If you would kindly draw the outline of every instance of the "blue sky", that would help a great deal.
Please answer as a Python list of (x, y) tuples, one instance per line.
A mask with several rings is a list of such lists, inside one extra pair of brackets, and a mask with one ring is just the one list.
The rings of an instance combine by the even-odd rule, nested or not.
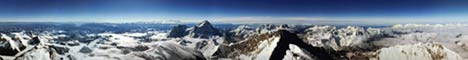
[(416, 23), (432, 24), (437, 23), (468, 23), (468, 0), (0, 0), (0, 22), (118, 22), (198, 22), (202, 20), (209, 20), (213, 22), (224, 23), (280, 23), (303, 24), (393, 24)]

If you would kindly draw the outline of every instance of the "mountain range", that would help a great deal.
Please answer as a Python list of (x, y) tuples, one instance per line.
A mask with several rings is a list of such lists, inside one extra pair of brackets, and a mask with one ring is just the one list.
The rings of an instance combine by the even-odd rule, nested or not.
[[(467, 29), (468, 25), (464, 24), (400, 24), (387, 27), (344, 26), (322, 25), (267, 24), (252, 25), (246, 24), (234, 25), (212, 24), (206, 20), (194, 25), (186, 24), (165, 24), (161, 25), (157, 24), (102, 24), (96, 23), (90, 25), (98, 25), (87, 27), (91, 24), (52, 24), (41, 23), (21, 24), (5, 24), (2, 26), (11, 26), (2, 28), (0, 40), (0, 58), (6, 60), (104, 60), (267, 60), (265, 59), (274, 60), (421, 60), (459, 60), (468, 59), (468, 42)], [(43, 28), (39, 29), (25, 29), (36, 24), (43, 24)], [(84, 29), (82, 30), (72, 30), (74, 29)], [(6, 28), (16, 28), (17, 29), (8, 29)]]

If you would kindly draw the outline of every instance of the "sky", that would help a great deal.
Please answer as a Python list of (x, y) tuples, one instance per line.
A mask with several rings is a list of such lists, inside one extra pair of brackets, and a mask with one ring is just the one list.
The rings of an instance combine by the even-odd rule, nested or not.
[(0, 22), (110, 22), (114, 23), (137, 22), (181, 23), (189, 23), (200, 22), (203, 20), (207, 20), (214, 23), (235, 23), (248, 24), (252, 23), (271, 24), (367, 24), (371, 25), (394, 24), (403, 24), (412, 23), (425, 24), (468, 23), (468, 0), (0, 0)]

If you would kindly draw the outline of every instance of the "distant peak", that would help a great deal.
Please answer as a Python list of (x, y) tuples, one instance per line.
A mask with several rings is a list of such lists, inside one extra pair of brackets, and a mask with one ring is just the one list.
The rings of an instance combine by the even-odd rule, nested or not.
[(202, 23), (206, 22), (210, 22), (207, 20), (203, 20)]
[(198, 27), (207, 26), (211, 26), (211, 23), (207, 20), (206, 20), (202, 21), (202, 22), (198, 24)]

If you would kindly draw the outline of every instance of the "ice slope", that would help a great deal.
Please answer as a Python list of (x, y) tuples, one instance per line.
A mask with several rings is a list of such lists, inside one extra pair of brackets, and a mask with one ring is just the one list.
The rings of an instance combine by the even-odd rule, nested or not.
[(385, 48), (383, 48), (377, 51), (377, 56), (370, 60), (463, 60), (463, 58), (453, 51), (450, 50), (439, 44), (429, 44), (417, 43), (419, 44), (407, 45), (402, 45)]
[(468, 36), (466, 36), (468, 33), (467, 28), (468, 30), (468, 25), (464, 24), (414, 24), (399, 24), (401, 25), (396, 25), (390, 28), (383, 29), (387, 32), (394, 32), (393, 34), (389, 34), (393, 36), (394, 37), (383, 38), (376, 40), (370, 43), (374, 46), (384, 47), (388, 47), (398, 45), (405, 45), (421, 43), (434, 43), (439, 44), (446, 47), (446, 48), (451, 50), (455, 52), (461, 56), (466, 59), (468, 58), (468, 47), (465, 45), (468, 44)]
[[(75, 41), (69, 41), (65, 43), (61, 42), (55, 41), (59, 36), (52, 34), (49, 35), (40, 33), (38, 36), (40, 41), (35, 45), (28, 45), (28, 47), (18, 53), (14, 56), (1, 56), (4, 57), (8, 60), (12, 59), (27, 60), (38, 60), (36, 59), (45, 60), (88, 60), (92, 59), (109, 60), (145, 60), (149, 59), (152, 60), (156, 59), (167, 60), (171, 60), (175, 59), (177, 60), (184, 59), (188, 59), (192, 60), (195, 59), (199, 59), (204, 60), (206, 56), (204, 54), (208, 56), (216, 51), (217, 47), (223, 39), (213, 39), (209, 42), (208, 39), (200, 39), (197, 41), (193, 40), (197, 38), (184, 38), (184, 40), (189, 40), (195, 43), (192, 45), (183, 46), (181, 40), (174, 39), (170, 39), (166, 38), (166, 33), (152, 32), (145, 33), (109, 33), (89, 34), (86, 36), (91, 37), (100, 37), (88, 43), (86, 43)], [(152, 37), (150, 40), (154, 39), (154, 41), (147, 41), (142, 39), (147, 39)], [(206, 40), (203, 45), (193, 46), (201, 43)], [(24, 33), (14, 33), (17, 35), (21, 35)], [(10, 39), (5, 35), (1, 35), (5, 38)], [(12, 48), (11, 46), (7, 48)]]
[(395, 25), (391, 27), (383, 28), (370, 28), (364, 29), (359, 27), (355, 27), (351, 26), (339, 29), (329, 26), (315, 26), (310, 28), (306, 30), (306, 34), (304, 34), (304, 41), (311, 45), (325, 47), (330, 47), (338, 51), (349, 51), (344, 53), (352, 55), (358, 55), (354, 57), (362, 57), (361, 55), (367, 56), (371, 53), (381, 48), (390, 47), (401, 45), (408, 45), (420, 43), (432, 43), (439, 44), (446, 47), (448, 49), (453, 51), (457, 54), (464, 58), (468, 58), (468, 47), (466, 46), (467, 42), (466, 34), (467, 34), (468, 25), (464, 24), (398, 24), (400, 25)]

